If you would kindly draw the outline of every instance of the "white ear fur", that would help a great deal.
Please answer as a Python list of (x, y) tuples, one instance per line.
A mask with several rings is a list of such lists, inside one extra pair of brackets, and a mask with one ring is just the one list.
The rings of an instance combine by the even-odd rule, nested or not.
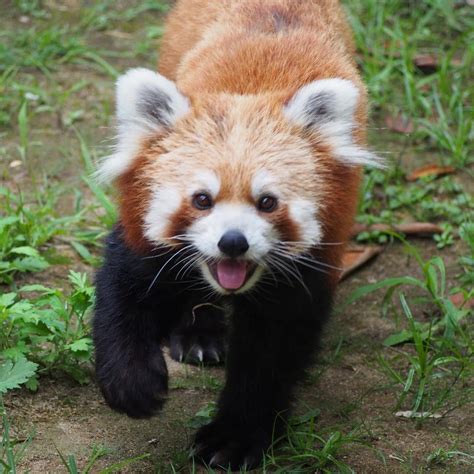
[(381, 160), (376, 155), (354, 143), (353, 136), (353, 131), (355, 127), (355, 121), (354, 116), (359, 96), (359, 91), (353, 82), (338, 78), (313, 81), (305, 86), (298, 91), (284, 108), (284, 113), (288, 120), (303, 127), (315, 130), (327, 138), (332, 146), (336, 157), (344, 163), (357, 165), (382, 166)]
[(130, 70), (119, 78), (116, 85), (116, 110), (118, 126), (117, 142), (114, 153), (103, 160), (97, 174), (100, 181), (110, 181), (116, 178), (126, 171), (134, 159), (143, 139), (172, 126), (179, 118), (186, 114), (190, 107), (188, 99), (180, 93), (174, 83), (154, 71), (143, 68), (138, 68)]

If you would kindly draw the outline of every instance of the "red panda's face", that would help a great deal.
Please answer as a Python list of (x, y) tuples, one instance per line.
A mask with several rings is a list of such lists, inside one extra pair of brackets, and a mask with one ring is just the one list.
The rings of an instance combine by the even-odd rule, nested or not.
[[(235, 96), (225, 95), (202, 97), (192, 103), (179, 93), (173, 83), (150, 71), (132, 70), (118, 82), (119, 145), (116, 154), (103, 163), (101, 173), (111, 178), (123, 175), (139, 158), (141, 167), (136, 169), (133, 184), (143, 196), (139, 210), (143, 237), (153, 246), (174, 246), (187, 249), (185, 265), (198, 267), (207, 283), (220, 293), (246, 292), (266, 275), (278, 279), (292, 274), (292, 258), (307, 253), (324, 239), (324, 226), (322, 219), (327, 194), (335, 190), (329, 188), (330, 161), (340, 159), (337, 152), (350, 154), (357, 163), (370, 159), (370, 154), (352, 143), (350, 127), (339, 114), (353, 113), (357, 92), (354, 86), (344, 81), (311, 91), (302, 88), (287, 105), (280, 104), (269, 96)], [(322, 134), (302, 132), (302, 128), (314, 127), (319, 119), (320, 128), (333, 136), (332, 142)], [(341, 86), (345, 95), (346, 105), (336, 96)]]
[(316, 172), (318, 162), (306, 141), (291, 133), (291, 126), (275, 116), (263, 100), (245, 97), (222, 97), (206, 103), (196, 104), (192, 113), (164, 138), (160, 140), (156, 152), (151, 144), (145, 154), (149, 157), (143, 172), (152, 195), (144, 217), (144, 232), (147, 239), (156, 244), (173, 242), (191, 244), (196, 251), (196, 261), (207, 281), (218, 291), (245, 291), (255, 284), (271, 261), (279, 258), (279, 252), (300, 253), (308, 250), (321, 240), (322, 230), (318, 217), (318, 211), (324, 200), (324, 184)]

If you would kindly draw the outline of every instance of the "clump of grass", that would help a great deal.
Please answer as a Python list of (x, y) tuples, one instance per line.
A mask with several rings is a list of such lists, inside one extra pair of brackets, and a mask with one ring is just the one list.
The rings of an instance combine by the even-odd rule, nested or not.
[[(0, 336), (0, 360), (5, 364), (26, 359), (34, 364), (30, 365), (28, 375), (20, 381), (34, 391), (38, 385), (38, 377), (43, 374), (66, 373), (80, 383), (88, 382), (92, 355), (92, 341), (89, 334), (88, 317), (93, 305), (94, 297), (94, 290), (85, 275), (70, 271), (69, 279), (72, 289), (67, 294), (64, 290), (48, 288), (41, 285), (28, 285), (17, 290), (5, 293), (0, 296), (0, 322), (2, 329)], [(32, 295), (27, 297), (22, 295)]]
[(455, 449), (447, 450), (439, 448), (427, 456), (426, 461), (428, 467), (440, 466), (444, 466), (453, 459), (457, 459), (457, 464), (471, 464), (474, 460), (474, 455), (460, 451)]
[[(454, 387), (474, 374), (473, 354), (474, 350), (473, 326), (466, 319), (471, 313), (467, 307), (456, 306), (451, 299), (446, 283), (446, 269), (442, 259), (436, 256), (425, 262), (414, 247), (405, 243), (406, 248), (410, 255), (415, 258), (422, 273), (422, 278), (409, 276), (390, 278), (356, 289), (348, 299), (348, 304), (374, 291), (385, 288), (387, 292), (383, 300), (382, 310), (385, 315), (392, 313), (399, 319), (397, 306), (393, 304), (392, 299), (396, 290), (402, 287), (407, 286), (417, 289), (421, 293), (414, 301), (426, 311), (431, 308), (427, 322), (416, 320), (404, 293), (400, 295), (402, 311), (408, 326), (384, 340), (385, 347), (394, 348), (395, 355), (391, 357), (380, 356), (379, 360), (384, 370), (401, 389), (395, 406), (396, 410), (406, 404), (413, 412), (422, 414), (417, 419), (422, 420), (442, 408), (449, 410), (446, 404), (454, 394)], [(469, 391), (465, 391), (457, 394), (464, 404)], [(473, 294), (467, 294), (465, 298), (470, 298)]]
[(118, 77), (118, 72), (104, 58), (84, 43), (81, 37), (73, 32), (70, 28), (53, 24), (44, 29), (39, 30), (34, 27), (23, 31), (7, 32), (2, 34), (3, 40), (0, 44), (0, 72), (14, 66), (20, 69), (36, 68), (45, 73), (65, 63), (87, 63), (95, 65), (113, 77)]
[(316, 409), (298, 417), (292, 417), (287, 424), (287, 431), (284, 437), (275, 440), (264, 461), (264, 470), (277, 473), (293, 472), (350, 473), (355, 472), (342, 460), (342, 456), (349, 446), (364, 443), (355, 430), (345, 435), (341, 431), (321, 432), (317, 425), (317, 418), (319, 413)]
[(19, 192), (14, 194), (10, 189), (0, 186), (0, 283), (12, 283), (14, 275), (18, 273), (42, 271), (49, 266), (48, 261), (41, 249), (54, 237), (65, 234), (69, 225), (76, 221), (80, 216), (58, 217), (55, 207), (58, 194), (49, 190), (42, 195), (38, 193), (36, 201), (27, 202), (23, 193)]
[(123, 472), (123, 469), (130, 465), (146, 459), (151, 455), (149, 453), (125, 459), (119, 462), (113, 464), (103, 469), (98, 470), (96, 466), (97, 462), (106, 455), (110, 454), (111, 450), (99, 445), (94, 445), (88, 460), (83, 469), (79, 469), (75, 455), (68, 455), (66, 458), (59, 450), (58, 453), (65, 468), (68, 474), (88, 474), (92, 472), (99, 474), (110, 474), (116, 472)]
[(2, 427), (0, 431), (0, 472), (16, 474), (17, 470), (17, 466), (20, 462), (24, 455), (26, 450), (31, 443), (32, 439), (32, 434), (25, 439), (20, 441), (12, 438), (10, 421), (6, 413), (2, 398), (0, 397), (0, 413), (1, 425)]

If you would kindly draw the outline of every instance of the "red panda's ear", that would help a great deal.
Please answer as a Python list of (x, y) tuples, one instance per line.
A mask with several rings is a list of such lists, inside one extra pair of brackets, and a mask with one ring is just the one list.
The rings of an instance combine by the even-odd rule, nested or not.
[(125, 172), (134, 159), (143, 140), (172, 127), (177, 120), (188, 112), (190, 107), (188, 99), (177, 90), (176, 84), (155, 72), (144, 68), (135, 68), (118, 78), (116, 90), (116, 108), (118, 131), (117, 143), (114, 154), (104, 159), (98, 171), (98, 179), (105, 181), (113, 180)]
[(353, 132), (356, 127), (355, 115), (360, 93), (355, 84), (351, 81), (338, 78), (313, 81), (299, 89), (284, 108), (285, 115), (288, 120), (309, 130), (313, 130), (326, 138), (332, 147), (336, 158), (348, 164), (358, 165), (381, 166), (381, 161), (375, 154), (357, 145), (354, 141)]

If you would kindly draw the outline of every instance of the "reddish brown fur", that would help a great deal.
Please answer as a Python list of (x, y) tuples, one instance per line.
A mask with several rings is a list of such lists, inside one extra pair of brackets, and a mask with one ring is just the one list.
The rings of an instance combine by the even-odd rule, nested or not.
[[(291, 178), (306, 180), (307, 186), (314, 186), (315, 179), (322, 202), (321, 210), (325, 242), (344, 242), (348, 239), (357, 203), (360, 173), (357, 168), (344, 165), (335, 160), (324, 142), (287, 123), (281, 112), (282, 107), (300, 87), (314, 80), (337, 77), (353, 81), (360, 90), (361, 96), (356, 116), (355, 139), (364, 145), (366, 118), (366, 95), (353, 58), (354, 48), (343, 11), (337, 0), (179, 0), (169, 18), (161, 50), (159, 71), (177, 83), (178, 87), (192, 102), (191, 116), (185, 118), (163, 147), (171, 151), (184, 142), (191, 144), (193, 131), (207, 143), (211, 143), (226, 156), (229, 152), (224, 142), (227, 131), (235, 120), (252, 114), (262, 121), (263, 136), (271, 143), (272, 128), (264, 124), (273, 122), (276, 128), (310, 144), (315, 160), (310, 175)], [(139, 251), (147, 247), (140, 232), (144, 207), (149, 197), (149, 177), (153, 176), (156, 184), (161, 180), (174, 179), (171, 171), (160, 176), (161, 171), (157, 165), (162, 148), (150, 147), (119, 181), (122, 206), (121, 218), (127, 232), (127, 242)], [(227, 161), (202, 155), (191, 165), (183, 157), (183, 166), (196, 166), (205, 161), (208, 168), (216, 170), (222, 182), (219, 199), (251, 201), (248, 168), (254, 163), (249, 159), (230, 166)], [(319, 258), (334, 266), (340, 265), (344, 245), (325, 246)], [(279, 224), (287, 237), (297, 239), (298, 231), (287, 215)], [(172, 233), (189, 219), (189, 206), (185, 205), (173, 220)], [(240, 102), (236, 104), (230, 94), (255, 94), (255, 106)], [(209, 124), (204, 129), (198, 120), (207, 116)], [(338, 272), (333, 270), (331, 277), (333, 284), (337, 282)]]
[(125, 232), (125, 239), (130, 247), (141, 253), (145, 253), (150, 250), (151, 244), (143, 237), (143, 217), (146, 211), (146, 206), (150, 199), (150, 192), (143, 178), (142, 170), (147, 160), (146, 154), (141, 154), (133, 163), (131, 167), (118, 179), (117, 186), (119, 193), (119, 199), (120, 219), (123, 224)]

